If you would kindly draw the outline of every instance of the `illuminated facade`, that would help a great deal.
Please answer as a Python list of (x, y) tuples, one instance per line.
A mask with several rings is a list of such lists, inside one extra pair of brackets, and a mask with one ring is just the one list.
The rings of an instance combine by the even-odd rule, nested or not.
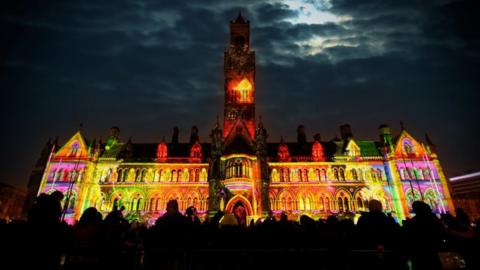
[(357, 213), (366, 209), (368, 201), (373, 198), (380, 200), (385, 209), (400, 219), (410, 216), (410, 206), (413, 200), (424, 200), (438, 213), (452, 210), (453, 206), (447, 182), (437, 157), (433, 144), (428, 140), (425, 145), (416, 140), (404, 128), (397, 137), (392, 137), (388, 125), (379, 126), (379, 140), (359, 140), (353, 137), (350, 126), (344, 124), (341, 128), (341, 138), (324, 142), (319, 135), (315, 135), (313, 140), (308, 142), (303, 125), (297, 128), (297, 142), (269, 142), (267, 132), (261, 121), (256, 122), (255, 109), (255, 54), (250, 48), (249, 23), (240, 16), (230, 23), (230, 42), (224, 56), (225, 97), (223, 131), (219, 122), (210, 133), (211, 142), (200, 143), (197, 127), (193, 127), (189, 143), (181, 143), (178, 139), (178, 129), (175, 129), (171, 142), (142, 143), (122, 142), (118, 138), (119, 128), (113, 127), (106, 143), (87, 143), (79, 131), (60, 148), (52, 151), (45, 166), (38, 192), (51, 192), (59, 190), (67, 194), (65, 201), (67, 220), (78, 219), (85, 208), (95, 206), (106, 214), (114, 207), (124, 206), (127, 217), (151, 221), (164, 213), (166, 204), (171, 199), (178, 199), (181, 211), (190, 206), (195, 206), (199, 212), (213, 214), (219, 210), (230, 212), (242, 205), (245, 215), (251, 218), (265, 216), (270, 209), (277, 214), (284, 211), (293, 218), (306, 214), (317, 218), (339, 213)]

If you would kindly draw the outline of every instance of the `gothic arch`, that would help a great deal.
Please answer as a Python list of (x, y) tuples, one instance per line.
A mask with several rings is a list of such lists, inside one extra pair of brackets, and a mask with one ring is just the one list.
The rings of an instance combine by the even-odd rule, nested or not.
[(246, 210), (247, 214), (247, 216), (251, 216), (255, 213), (253, 213), (253, 209), (248, 199), (241, 195), (236, 195), (230, 199), (227, 204), (225, 208), (225, 212), (232, 212), (234, 206), (237, 202), (241, 202), (244, 206)]

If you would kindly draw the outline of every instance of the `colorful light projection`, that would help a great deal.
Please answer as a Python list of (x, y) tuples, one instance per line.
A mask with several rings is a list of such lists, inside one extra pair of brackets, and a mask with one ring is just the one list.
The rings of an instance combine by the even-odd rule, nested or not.
[[(314, 217), (325, 217), (331, 214), (351, 214), (366, 210), (369, 200), (374, 199), (380, 200), (388, 211), (401, 220), (411, 215), (410, 203), (418, 199), (423, 200), (441, 213), (454, 210), (446, 179), (436, 155), (429, 147), (430, 143), (424, 147), (403, 129), (399, 137), (392, 138), (388, 127), (382, 125), (381, 141), (336, 141), (332, 147), (315, 137), (310, 149), (302, 145), (301, 149), (294, 143), (285, 143), (282, 139), (278, 145), (274, 141), (255, 140), (255, 54), (249, 50), (239, 55), (236, 51), (228, 50), (225, 55), (225, 98), (223, 138), (218, 138), (220, 126), (212, 133), (216, 150), (220, 155), (220, 162), (209, 157), (209, 145), (196, 142), (181, 147), (182, 151), (177, 151), (163, 140), (145, 152), (152, 153), (129, 161), (116, 154), (124, 144), (118, 140), (119, 129), (114, 126), (103, 150), (101, 145), (87, 146), (79, 131), (57, 152), (52, 151), (45, 170), (39, 192), (52, 192), (56, 189), (68, 194), (68, 211), (65, 217), (69, 223), (78, 218), (87, 207), (95, 206), (105, 214), (115, 206), (124, 206), (126, 216), (135, 219), (151, 221), (164, 213), (167, 202), (173, 199), (178, 199), (181, 211), (192, 205), (197, 207), (199, 213), (213, 212), (220, 210), (232, 211), (237, 203), (247, 209), (247, 216), (258, 217), (271, 210), (278, 214), (285, 210), (292, 219), (304, 214)], [(253, 155), (241, 154), (244, 149), (221, 153), (234, 140), (241, 135), (248, 145), (257, 150)], [(234, 38), (239, 35), (248, 37), (249, 25), (242, 20), (235, 23), (241, 28), (232, 28)]]
[(243, 78), (242, 80), (235, 85), (232, 89), (234, 90), (235, 100), (238, 103), (249, 104), (253, 103), (254, 100), (253, 95), (253, 87), (249, 80), (247, 78)]
[(322, 146), (320, 142), (316, 141), (313, 143), (312, 150), (312, 160), (315, 161), (325, 161), (324, 151)]

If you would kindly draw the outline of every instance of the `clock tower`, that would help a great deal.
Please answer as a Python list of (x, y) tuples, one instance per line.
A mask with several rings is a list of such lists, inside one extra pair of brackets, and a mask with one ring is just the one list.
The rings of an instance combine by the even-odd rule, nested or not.
[(238, 18), (230, 22), (230, 38), (229, 45), (224, 55), (224, 76), (225, 80), (224, 84), (225, 96), (223, 138), (228, 137), (232, 132), (239, 133), (247, 133), (252, 140), (255, 134), (255, 102), (254, 98), (255, 88), (255, 53), (250, 50), (250, 38), (249, 34), (250, 30), (250, 25), (239, 12)]

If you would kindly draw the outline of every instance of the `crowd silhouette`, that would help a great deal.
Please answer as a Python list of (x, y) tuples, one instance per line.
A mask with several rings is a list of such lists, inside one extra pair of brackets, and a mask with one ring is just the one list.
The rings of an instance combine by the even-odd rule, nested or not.
[(362, 213), (355, 225), (352, 219), (332, 215), (325, 219), (315, 220), (306, 215), (301, 216), (298, 222), (289, 220), (284, 212), (278, 220), (271, 211), (266, 218), (248, 223), (235, 210), (230, 213), (219, 212), (202, 222), (193, 206), (181, 214), (176, 199), (167, 202), (166, 213), (157, 219), (154, 225), (150, 227), (136, 221), (128, 222), (123, 215), (124, 208), (115, 208), (104, 218), (98, 210), (92, 207), (85, 210), (79, 220), (72, 226), (62, 221), (62, 193), (55, 192), (49, 195), (40, 194), (29, 213), (27, 221), (2, 222), (0, 226), (5, 269), (25, 269), (32, 266), (36, 269), (256, 269), (294, 269), (312, 267), (319, 269), (480, 269), (479, 257), (480, 228), (461, 209), (457, 209), (454, 216), (447, 213), (438, 218), (426, 203), (419, 201), (413, 202), (414, 217), (403, 221), (401, 227), (392, 216), (384, 214), (381, 202), (374, 200), (369, 201), (369, 211)]

